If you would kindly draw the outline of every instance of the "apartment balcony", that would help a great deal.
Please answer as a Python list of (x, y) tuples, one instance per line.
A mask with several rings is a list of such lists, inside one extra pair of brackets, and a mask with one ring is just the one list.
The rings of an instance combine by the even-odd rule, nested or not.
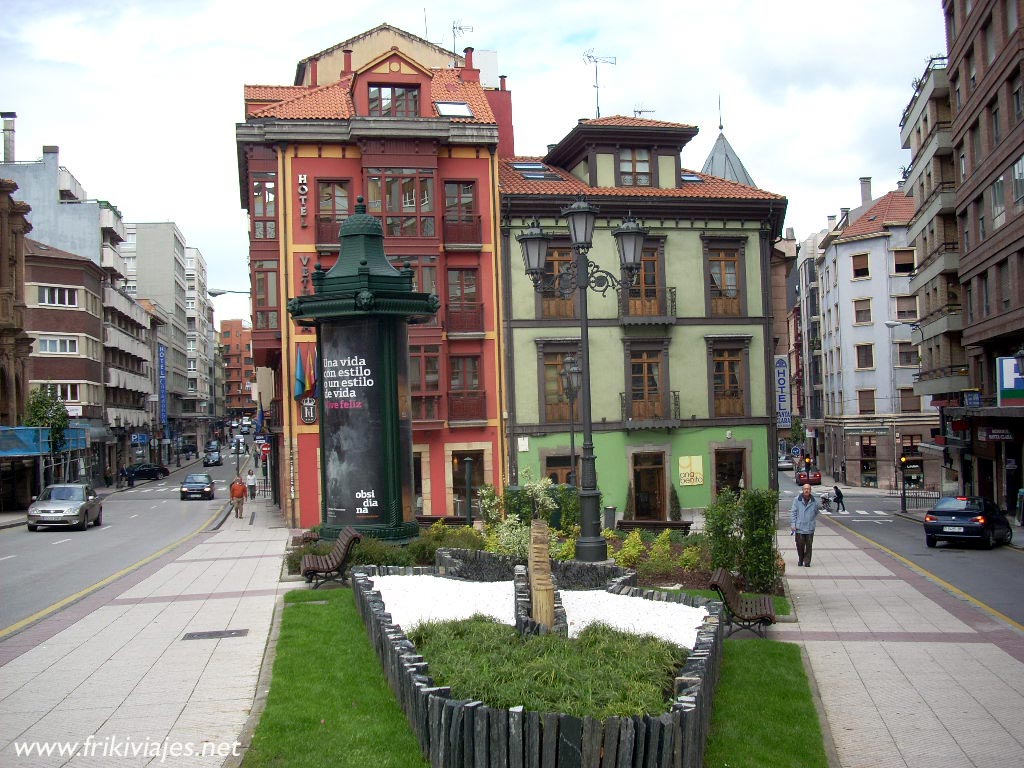
[(99, 201), (100, 213), (100, 228), (112, 234), (119, 242), (123, 242), (126, 238), (126, 234), (124, 224), (120, 212), (113, 206), (109, 203), (103, 200)]
[(711, 291), (711, 317), (737, 317), (741, 316), (741, 304), (738, 290), (734, 289), (713, 289)]
[(104, 305), (115, 310), (121, 314), (129, 318), (143, 328), (148, 328), (150, 323), (148, 315), (142, 307), (130, 297), (109, 285), (104, 287)]
[(922, 341), (941, 335), (962, 332), (964, 326), (963, 321), (963, 316), (960, 304), (948, 304), (937, 312), (933, 312), (918, 321), (918, 325), (921, 330)]
[(340, 246), (340, 226), (345, 217), (332, 216), (318, 217), (316, 221), (316, 242), (318, 250), (337, 250)]
[(968, 388), (970, 384), (969, 379), (968, 366), (963, 364), (926, 369), (922, 369), (917, 375), (914, 385), (914, 394), (919, 395), (932, 395), (959, 392)]
[(101, 247), (101, 266), (105, 269), (110, 270), (123, 277), (126, 275), (126, 266), (122, 256), (112, 245), (104, 243)]
[(678, 427), (680, 423), (680, 397), (678, 391), (671, 391), (664, 396), (658, 397), (641, 398), (631, 397), (632, 393), (620, 392), (620, 406), (621, 418), (627, 430), (670, 428)]
[(136, 357), (147, 361), (151, 359), (149, 346), (116, 327), (109, 324), (105, 324), (104, 329), (104, 346), (118, 349)]
[(479, 249), (483, 245), (481, 215), (445, 215), (443, 221), (443, 235), (446, 248), (451, 249), (451, 246), (470, 246), (474, 249)]
[(959, 250), (957, 242), (944, 242), (938, 247), (935, 255), (917, 267), (910, 277), (909, 286), (909, 291), (916, 294), (933, 280), (943, 274), (956, 274), (959, 266)]
[(657, 288), (630, 288), (627, 295), (619, 294), (618, 311), (620, 325), (674, 325), (677, 313), (676, 287), (659, 287)]
[(445, 326), (449, 335), (458, 334), (469, 334), (480, 335), (484, 333), (484, 305), (479, 302), (451, 302), (447, 305)]
[(153, 384), (148, 376), (143, 375), (113, 367), (108, 367), (106, 370), (107, 374), (105, 383), (107, 387), (124, 389), (149, 395), (153, 393)]
[(916, 240), (920, 234), (926, 230), (930, 222), (941, 214), (953, 214), (955, 210), (955, 184), (951, 181), (944, 181), (935, 185), (932, 191), (925, 200), (918, 203), (918, 209), (908, 225), (906, 236), (908, 243)]
[(60, 166), (59, 170), (58, 183), (59, 197), (61, 201), (78, 202), (83, 201), (86, 195), (83, 187), (67, 168)]
[(152, 420), (151, 414), (145, 409), (120, 406), (105, 408), (105, 419), (107, 426), (116, 427), (132, 430), (149, 426)]
[(736, 388), (732, 388), (714, 392), (714, 417), (741, 417), (746, 415), (745, 410), (744, 394), (742, 389)]
[(422, 431), (440, 428), (444, 426), (444, 418), (442, 410), (442, 394), (418, 395), (414, 394), (411, 399), (412, 403), (413, 431)]
[(448, 420), (450, 424), (454, 422), (480, 422), (486, 420), (486, 392), (482, 391), (472, 391), (450, 392), (448, 396)]

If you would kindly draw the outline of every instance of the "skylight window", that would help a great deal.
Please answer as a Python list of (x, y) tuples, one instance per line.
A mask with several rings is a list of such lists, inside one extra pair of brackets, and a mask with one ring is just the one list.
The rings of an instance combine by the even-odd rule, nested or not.
[(681, 173), (681, 180), (685, 182), (701, 182), (702, 178), (698, 175), (690, 173)]
[(554, 173), (549, 171), (525, 171), (521, 174), (524, 179), (537, 180), (550, 180), (552, 181), (561, 180), (561, 177)]
[(435, 105), (440, 116), (463, 117), (474, 117), (472, 110), (467, 102), (436, 102)]
[(532, 162), (513, 162), (512, 167), (517, 170), (522, 171), (547, 171), (547, 167), (543, 163), (534, 161)]

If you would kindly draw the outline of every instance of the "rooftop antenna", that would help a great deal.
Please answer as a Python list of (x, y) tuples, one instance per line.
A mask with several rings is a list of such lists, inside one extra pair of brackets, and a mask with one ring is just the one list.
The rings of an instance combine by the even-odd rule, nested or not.
[(456, 61), (453, 61), (453, 67), (457, 62), (457, 56), (458, 58), (456, 38), (462, 35), (466, 32), (473, 32), (475, 27), (461, 24), (461, 20), (453, 20), (452, 24), (453, 48), (453, 56)]
[(593, 63), (595, 71), (595, 80), (594, 85), (595, 91), (596, 117), (600, 119), (599, 93), (598, 70), (598, 64), (608, 64), (615, 65), (617, 62), (615, 56), (598, 56), (594, 55), (594, 48), (587, 50), (584, 54), (584, 61), (588, 63)]
[(719, 93), (718, 98), (719, 124), (718, 129), (719, 127), (720, 133), (723, 129), (722, 111), (721, 106), (721, 97)]
[(652, 114), (656, 111), (652, 109), (645, 109), (641, 103), (634, 108), (633, 112), (635, 117), (641, 117), (645, 114)]

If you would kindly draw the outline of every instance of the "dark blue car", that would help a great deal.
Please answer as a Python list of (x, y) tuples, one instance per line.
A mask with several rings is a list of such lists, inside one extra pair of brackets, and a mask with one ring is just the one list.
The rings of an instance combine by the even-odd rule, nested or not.
[(987, 549), (991, 549), (996, 541), (1006, 544), (1012, 542), (1013, 532), (1009, 522), (1001, 509), (991, 501), (983, 497), (974, 496), (942, 497), (926, 515), (923, 524), (928, 548), (935, 547), (938, 541), (957, 542), (977, 542)]

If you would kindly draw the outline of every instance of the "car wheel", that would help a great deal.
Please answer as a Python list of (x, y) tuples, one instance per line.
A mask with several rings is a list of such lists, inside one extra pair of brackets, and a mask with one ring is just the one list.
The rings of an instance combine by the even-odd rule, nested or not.
[(103, 511), (101, 506), (97, 515), (96, 519), (94, 523), (95, 527), (101, 527), (102, 523)]
[(1008, 545), (1012, 542), (1013, 538), (1013, 531), (1012, 526), (1008, 526), (1005, 538), (1004, 537), (1003, 543)]
[(88, 516), (88, 512), (83, 512), (82, 520), (80, 522), (76, 527), (77, 530), (82, 531), (86, 531), (89, 526)]
[(27, 528), (29, 532), (34, 532), (38, 530), (38, 526), (35, 524), (27, 524)]
[(935, 536), (931, 535), (926, 535), (926, 546), (929, 548), (935, 548), (937, 543)]
[(985, 529), (984, 535), (982, 539), (982, 543), (983, 547), (987, 550), (991, 550), (994, 545), (994, 537), (993, 533), (991, 529)]

